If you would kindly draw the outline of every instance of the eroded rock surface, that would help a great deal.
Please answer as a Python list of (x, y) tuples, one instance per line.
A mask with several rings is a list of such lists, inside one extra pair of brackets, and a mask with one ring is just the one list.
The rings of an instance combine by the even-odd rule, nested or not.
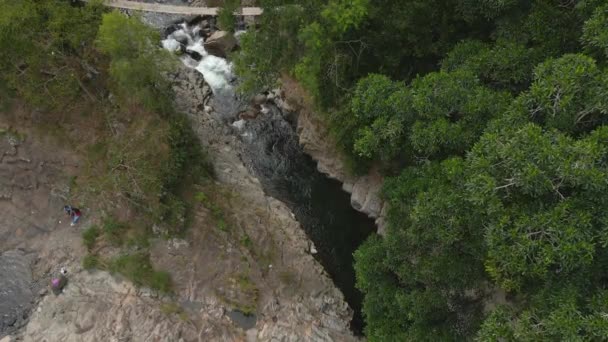
[[(194, 127), (213, 159), (218, 179), (221, 183), (232, 188), (237, 195), (232, 198), (230, 204), (234, 209), (236, 225), (250, 236), (257, 251), (243, 251), (242, 246), (236, 246), (221, 240), (210, 243), (216, 248), (200, 252), (186, 250), (182, 252), (186, 255), (208, 253), (228, 256), (241, 253), (247, 260), (245, 264), (230, 263), (239, 258), (229, 257), (220, 260), (218, 265), (194, 263), (192, 267), (205, 276), (206, 280), (196, 279), (192, 281), (207, 283), (207, 288), (195, 285), (187, 286), (190, 300), (196, 302), (202, 300), (213, 289), (223, 288), (221, 283), (213, 285), (214, 281), (231, 278), (227, 273), (239, 274), (246, 270), (259, 289), (258, 318), (253, 334), (260, 341), (343, 341), (356, 340), (349, 328), (352, 311), (345, 302), (342, 295), (319, 264), (310, 253), (310, 243), (299, 223), (294, 219), (294, 215), (286, 205), (271, 197), (266, 196), (258, 179), (254, 177), (244, 164), (242, 156), (246, 151), (239, 140), (231, 133), (229, 127), (196, 104), (206, 95), (193, 96), (187, 85), (182, 82), (181, 89), (177, 88), (181, 110), (189, 114), (194, 123)], [(196, 71), (182, 68), (177, 78), (182, 80), (201, 77)], [(230, 294), (229, 284), (224, 283), (224, 293)], [(187, 276), (183, 274), (184, 284), (188, 283)], [(260, 257), (264, 252), (272, 252), (265, 257)], [(214, 238), (206, 234), (205, 240)], [(193, 242), (201, 237), (192, 237)], [(168, 260), (164, 257), (158, 260)]]
[(0, 337), (3, 333), (9, 333), (23, 326), (29, 314), (30, 309), (34, 299), (35, 291), (30, 264), (30, 260), (22, 251), (12, 250), (4, 253), (0, 254)]
[(205, 49), (211, 54), (220, 57), (224, 58), (236, 47), (237, 43), (236, 39), (230, 32), (224, 31), (216, 31), (207, 38), (204, 44)]
[(380, 235), (384, 232), (386, 210), (384, 202), (380, 197), (380, 193), (383, 182), (383, 178), (377, 169), (372, 168), (368, 174), (363, 176), (354, 176), (349, 172), (346, 164), (341, 154), (329, 133), (324, 122), (315, 114), (300, 85), (288, 78), (282, 78), (283, 86), (281, 91), (275, 91), (271, 97), (284, 111), (298, 112), (298, 131), (300, 142), (305, 152), (316, 161), (318, 170), (326, 175), (339, 181), (343, 184), (343, 189), (351, 194), (351, 203), (354, 208), (375, 219)]
[(128, 282), (117, 280), (106, 272), (79, 272), (70, 276), (70, 282), (60, 296), (48, 295), (40, 303), (23, 335), (24, 341), (64, 341), (68, 342), (95, 341), (172, 341), (197, 340), (198, 330), (187, 321), (163, 313), (158, 300), (144, 296)]

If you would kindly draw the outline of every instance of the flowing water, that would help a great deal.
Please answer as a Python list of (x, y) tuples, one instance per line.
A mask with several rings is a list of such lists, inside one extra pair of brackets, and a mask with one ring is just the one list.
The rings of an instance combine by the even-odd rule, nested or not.
[[(292, 210), (319, 252), (315, 256), (324, 267), (355, 313), (351, 326), (356, 333), (361, 333), (363, 325), (361, 314), (362, 294), (354, 287), (355, 279), (352, 253), (376, 228), (373, 220), (353, 209), (350, 204), (350, 195), (343, 191), (339, 182), (328, 178), (316, 170), (316, 163), (300, 148), (294, 122), (273, 105), (267, 105), (267, 109), (254, 120), (240, 121), (235, 133), (239, 135), (246, 149), (245, 160), (260, 180), (265, 191), (270, 195), (286, 203)], [(166, 39), (161, 42), (165, 49), (183, 53), (180, 58), (184, 64), (201, 72), (214, 93), (214, 110), (219, 111), (222, 119), (228, 122), (236, 120), (236, 114), (239, 107), (239, 102), (234, 92), (233, 84), (235, 80), (230, 63), (224, 59), (208, 54), (204, 47), (204, 31), (200, 21), (192, 23), (179, 23), (168, 29)]]

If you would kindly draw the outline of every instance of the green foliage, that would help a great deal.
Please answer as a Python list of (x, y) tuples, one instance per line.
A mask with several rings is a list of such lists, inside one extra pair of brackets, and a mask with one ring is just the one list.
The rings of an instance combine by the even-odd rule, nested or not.
[(217, 19), (218, 25), (220, 29), (225, 31), (234, 32), (236, 25), (236, 17), (233, 13), (239, 8), (240, 0), (224, 0), (224, 6), (220, 8), (217, 15)]
[[(608, 237), (607, 216), (602, 210), (607, 203), (608, 141), (605, 48), (602, 41), (606, 11), (602, 0), (575, 3), (457, 0), (455, 7), (467, 25), (453, 28), (463, 37), (443, 59), (439, 73), (418, 69), (419, 76), (410, 81), (390, 70), (382, 75), (373, 74), (360, 79), (350, 94), (349, 106), (332, 111), (342, 114), (333, 122), (349, 127), (339, 130), (342, 142), (351, 142), (353, 152), (377, 162), (391, 162), (400, 176), (386, 178), (383, 195), (389, 206), (385, 237), (372, 237), (354, 253), (358, 287), (365, 295), (363, 309), (369, 341), (442, 340), (518, 341), (601, 340), (608, 338), (604, 310)], [(488, 21), (489, 37), (467, 28), (480, 27), (480, 19)], [(506, 304), (496, 306), (495, 295), (507, 291)], [(420, 46), (428, 51), (448, 51), (428, 42)], [(438, 28), (450, 21), (437, 21), (441, 16), (427, 16)], [(584, 42), (588, 55), (583, 55), (579, 42)], [(453, 32), (449, 30), (440, 32), (449, 37)], [(381, 67), (391, 65), (386, 58)], [(434, 10), (445, 11), (440, 5)]]
[[(380, 341), (401, 336), (405, 340), (433, 340), (458, 339), (473, 333), (478, 323), (480, 303), (470, 299), (463, 289), (473, 289), (484, 276), (483, 259), (484, 252), (483, 237), (476, 228), (482, 217), (479, 211), (474, 210), (464, 194), (461, 180), (466, 172), (464, 162), (460, 159), (451, 159), (440, 163), (432, 163), (425, 167), (407, 169), (397, 178), (391, 179), (385, 183), (385, 193), (391, 209), (389, 213), (390, 232), (384, 240), (372, 239), (355, 254), (358, 287), (365, 293), (364, 311), (368, 324), (369, 335)], [(386, 312), (395, 322), (387, 322)]]
[(97, 238), (100, 236), (101, 232), (98, 227), (94, 225), (88, 228), (84, 231), (82, 232), (82, 236), (83, 242), (89, 251), (90, 250), (94, 247)]
[(103, 9), (99, 1), (94, 1), (84, 6), (71, 6), (69, 2), (54, 0), (35, 1), (31, 0), (17, 1), (2, 0), (0, 4), (0, 47), (0, 81), (30, 104), (44, 111), (60, 110), (70, 106), (86, 88), (85, 84), (90, 77), (88, 73), (89, 65), (94, 59), (93, 41)]
[(589, 20), (585, 22), (583, 29), (582, 42), (591, 50), (598, 50), (603, 52), (605, 58), (608, 57), (608, 5), (597, 7), (593, 15)]
[(303, 42), (304, 47), (311, 52), (299, 60), (294, 69), (295, 76), (310, 93), (316, 98), (321, 98), (322, 85), (320, 76), (323, 68), (322, 63), (327, 59), (327, 54), (328, 42), (324, 34), (324, 30), (319, 22), (313, 22), (302, 29), (299, 34), (299, 40)]
[(88, 254), (83, 258), (82, 263), (83, 268), (87, 270), (91, 270), (97, 268), (101, 265), (100, 260), (97, 255), (92, 254)]
[(389, 160), (405, 150), (427, 158), (443, 158), (450, 154), (462, 154), (475, 142), (492, 116), (503, 111), (507, 107), (510, 97), (505, 93), (494, 92), (480, 85), (478, 79), (468, 71), (459, 69), (449, 73), (445, 72), (431, 73), (415, 80), (407, 88), (380, 75), (371, 75), (359, 81), (351, 101), (351, 109), (355, 117), (357, 129), (355, 133), (354, 151), (361, 156), (383, 160)]
[(300, 5), (285, 5), (277, 8), (276, 3), (272, 2), (264, 10), (264, 15), (260, 17), (259, 29), (249, 31), (242, 35), (240, 40), (241, 50), (233, 56), (235, 72), (240, 76), (240, 91), (251, 94), (275, 87), (279, 74), (286, 70), (291, 70), (297, 61), (301, 47), (296, 38), (300, 27), (304, 24), (308, 17), (306, 10)]
[(532, 80), (532, 72), (534, 67), (539, 60), (533, 49), (526, 48), (523, 44), (505, 40), (498, 40), (493, 46), (474, 40), (459, 42), (446, 56), (441, 62), (443, 71), (453, 71), (459, 69), (463, 69), (469, 71), (478, 77), (482, 83), (492, 88), (504, 89), (516, 92), (526, 89), (530, 84)]
[(155, 47), (160, 38), (158, 32), (146, 26), (136, 18), (127, 17), (117, 12), (113, 12), (103, 15), (97, 38), (97, 46), (111, 58), (110, 69), (110, 75), (117, 90), (117, 94), (125, 103), (130, 104), (135, 100), (149, 110), (164, 114), (172, 112), (172, 105), (170, 101), (170, 88), (168, 82), (164, 77), (162, 73), (169, 71), (174, 62), (167, 51)]
[(129, 227), (124, 223), (117, 220), (110, 216), (104, 218), (102, 224), (102, 229), (105, 239), (112, 244), (118, 246), (122, 245), (125, 242), (124, 237)]
[(164, 222), (170, 226), (170, 233), (175, 234), (182, 232), (186, 223), (186, 218), (189, 208), (188, 204), (180, 197), (180, 192), (190, 184), (198, 183), (213, 175), (213, 167), (206, 154), (202, 149), (200, 143), (191, 128), (187, 118), (180, 115), (174, 115), (171, 120), (167, 138), (170, 150), (168, 158), (162, 167), (163, 173), (160, 177), (162, 184), (160, 200), (161, 207), (160, 216)]
[(575, 55), (569, 54), (557, 59), (549, 59), (535, 68), (534, 77), (534, 82), (524, 98), (534, 121), (542, 123), (547, 126), (571, 133), (578, 133), (587, 132), (605, 122), (608, 111), (608, 103), (605, 99), (608, 94), (605, 83), (608, 78), (606, 73), (598, 69), (594, 60), (584, 55), (579, 54)]
[(165, 191), (174, 191), (185, 178), (192, 178), (193, 181), (198, 182), (213, 175), (213, 169), (208, 157), (203, 150), (197, 137), (193, 131), (187, 118), (182, 115), (176, 115), (171, 118), (167, 139), (169, 147), (171, 151), (168, 159), (163, 167), (164, 173), (163, 177)]
[(520, 341), (557, 340), (570, 341), (605, 340), (608, 336), (608, 323), (603, 316), (607, 306), (608, 300), (606, 290), (601, 290), (584, 298), (580, 289), (575, 287), (571, 284), (567, 284), (552, 292), (544, 291), (532, 298), (530, 308), (522, 312), (518, 312), (508, 307), (500, 307), (491, 313), (484, 323), (476, 339), (482, 341), (495, 340)]
[(119, 256), (111, 260), (108, 265), (109, 272), (118, 273), (124, 276), (131, 281), (137, 286), (145, 286), (163, 293), (170, 293), (172, 288), (171, 277), (167, 272), (154, 270), (150, 262), (148, 255), (143, 253), (138, 253), (134, 254), (127, 254)]
[(216, 224), (217, 229), (223, 232), (229, 231), (229, 226), (227, 222), (227, 218), (223, 208), (221, 206), (218, 201), (225, 200), (224, 198), (218, 199), (217, 197), (211, 198), (201, 191), (195, 194), (195, 199), (210, 211), (212, 217)]
[(388, 263), (384, 261), (387, 255), (383, 240), (376, 236), (371, 236), (355, 253), (355, 268), (357, 275), (357, 288), (366, 294), (363, 306), (363, 314), (367, 324), (364, 332), (370, 341), (394, 341), (407, 340), (407, 328), (411, 323), (411, 316), (399, 306), (397, 301), (399, 290), (398, 280), (391, 275)]
[(235, 309), (241, 311), (243, 314), (248, 316), (256, 313), (257, 303), (259, 294), (259, 290), (251, 279), (247, 274), (239, 274), (236, 279), (237, 284), (241, 293), (243, 294), (247, 301), (237, 303), (233, 303)]
[(356, 28), (360, 25), (367, 15), (370, 4), (370, 0), (330, 0), (320, 13), (327, 22), (333, 24), (329, 31), (333, 31), (338, 34), (341, 34), (352, 28)]
[(397, 152), (404, 138), (405, 125), (411, 122), (408, 111), (410, 95), (407, 89), (402, 85), (394, 82), (382, 75), (371, 75), (358, 82), (351, 101), (351, 109), (356, 125), (357, 132), (354, 136), (355, 140), (351, 147), (360, 157), (371, 158), (378, 157), (382, 160), (390, 160)]
[(519, 1), (517, 0), (464, 0), (458, 2), (458, 9), (466, 20), (474, 20), (479, 17), (482, 17), (489, 20), (497, 18), (502, 14), (518, 5)]
[(502, 112), (506, 107), (510, 99), (507, 94), (493, 92), (479, 85), (479, 81), (470, 73), (463, 71), (457, 71), (450, 73), (430, 73), (423, 78), (417, 79), (412, 83), (412, 108), (418, 119), (411, 129), (410, 142), (416, 152), (425, 156), (432, 156), (450, 154), (460, 155), (474, 143), (482, 132), (487, 122), (495, 115)]
[[(602, 230), (594, 225), (593, 217), (601, 214), (593, 212), (594, 201), (604, 201), (599, 196), (605, 188), (603, 180), (606, 176), (606, 171), (602, 166), (602, 161), (607, 151), (604, 138), (608, 132), (603, 126), (585, 139), (575, 140), (555, 131), (543, 132), (537, 125), (529, 124), (520, 129), (500, 135), (487, 133), (474, 148), (469, 159), (473, 175), (468, 185), (475, 202), (486, 206), (486, 210), (492, 219), (486, 229), (486, 243), (489, 249), (486, 266), (490, 275), (505, 289), (517, 289), (526, 281), (545, 280), (550, 272), (557, 271), (564, 275), (576, 270), (583, 269), (591, 264)], [(503, 142), (497, 146), (496, 141)]]

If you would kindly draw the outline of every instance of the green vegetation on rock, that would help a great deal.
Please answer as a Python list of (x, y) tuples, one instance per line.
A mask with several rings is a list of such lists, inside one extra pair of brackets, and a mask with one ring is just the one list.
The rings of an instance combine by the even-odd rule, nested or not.
[[(150, 239), (157, 230), (168, 236), (182, 235), (187, 227), (190, 207), (187, 191), (195, 184), (212, 176), (210, 163), (186, 117), (173, 109), (174, 96), (167, 75), (179, 62), (159, 46), (159, 33), (141, 22), (138, 17), (129, 17), (103, 6), (101, 0), (84, 3), (59, 0), (40, 0), (8, 1), (0, 0), (0, 105), (10, 113), (13, 106), (26, 113), (32, 125), (41, 133), (61, 141), (83, 160), (78, 176), (71, 179), (69, 200), (89, 208), (102, 222), (83, 231), (82, 240), (89, 253), (82, 263), (86, 269), (98, 268), (121, 274), (139, 286), (146, 286), (162, 292), (169, 292), (171, 281), (168, 273), (153, 269), (147, 251)], [(107, 248), (123, 253), (118, 257), (108, 257)]]

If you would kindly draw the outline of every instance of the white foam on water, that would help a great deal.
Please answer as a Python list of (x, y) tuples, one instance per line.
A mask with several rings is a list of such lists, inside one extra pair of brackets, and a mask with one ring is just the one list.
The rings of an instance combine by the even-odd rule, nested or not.
[(232, 69), (232, 65), (222, 58), (211, 55), (208, 55), (202, 59), (196, 69), (203, 74), (205, 80), (214, 91), (226, 91), (232, 90), (232, 86), (229, 84), (233, 77)]
[(203, 57), (207, 56), (208, 54), (204, 47), (203, 43), (204, 43), (202, 38), (201, 38), (191, 45), (187, 46), (186, 49), (188, 51), (193, 51), (198, 53)]
[(187, 55), (182, 55), (180, 58), (180, 59), (184, 65), (190, 68), (194, 69), (198, 66), (199, 62)]
[(168, 38), (161, 41), (163, 48), (169, 51), (174, 52), (179, 51), (180, 49), (181, 44), (176, 40), (172, 38)]
[(202, 27), (198, 25), (196, 26), (192, 29), (192, 35), (195, 36), (199, 34), (202, 29)]

